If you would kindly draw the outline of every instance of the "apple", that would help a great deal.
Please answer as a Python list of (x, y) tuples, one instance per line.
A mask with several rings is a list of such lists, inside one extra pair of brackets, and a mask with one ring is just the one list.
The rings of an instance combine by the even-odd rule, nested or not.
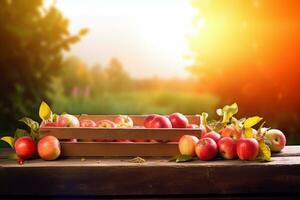
[(203, 138), (199, 140), (199, 141), (196, 145), (195, 150), (196, 154), (200, 160), (206, 161), (213, 160), (216, 156), (218, 152), (218, 148), (216, 143), (213, 139), (209, 138)]
[(255, 160), (259, 152), (259, 145), (256, 139), (252, 138), (240, 138), (237, 142), (236, 146), (237, 152), (238, 157), (242, 160)]
[(168, 117), (171, 123), (173, 128), (185, 128), (187, 127), (189, 123), (188, 120), (183, 114), (177, 112), (175, 113), (174, 113), (170, 115), (168, 116), (170, 117)]
[(220, 134), (214, 131), (212, 131), (208, 133), (202, 138), (208, 138), (206, 137), (213, 139), (217, 144), (219, 140), (220, 140), (221, 136)]
[(156, 114), (152, 114), (150, 115), (149, 115), (145, 118), (144, 123), (144, 127), (147, 128), (151, 128), (150, 125), (151, 121), (155, 118), (153, 117), (159, 116)]
[(230, 137), (236, 140), (240, 139), (242, 134), (241, 133), (241, 132), (237, 130), (237, 129), (232, 126), (228, 125), (230, 126), (227, 126), (222, 130), (221, 135), (223, 137)]
[(235, 159), (237, 157), (236, 140), (230, 137), (222, 137), (217, 143), (220, 155), (225, 159)]
[(186, 128), (199, 128), (199, 126), (195, 124), (188, 124)]
[(286, 138), (282, 131), (281, 131), (277, 129), (271, 129), (266, 132), (264, 137), (272, 152), (279, 152), (285, 147), (286, 143)]
[(80, 120), (80, 127), (96, 127), (97, 125), (93, 120), (89, 119), (82, 119), (84, 120)]
[(183, 135), (179, 140), (178, 146), (179, 148), (180, 153), (183, 155), (195, 156), (196, 155), (195, 151), (195, 147), (199, 140), (196, 136), (188, 135)]
[(42, 127), (57, 127), (57, 123), (55, 122), (42, 121), (41, 126)]
[(109, 120), (101, 120), (97, 122), (97, 127), (104, 128), (117, 128), (117, 126), (113, 121)]
[(14, 144), (14, 146), (17, 156), (21, 159), (28, 159), (33, 158), (36, 154), (37, 150), (36, 148), (36, 144), (34, 140), (31, 137), (25, 136), (18, 138)]
[(125, 115), (121, 115), (117, 116), (114, 120), (115, 124), (116, 122), (117, 127), (124, 128), (132, 128), (133, 126), (133, 121), (129, 116)]
[(80, 127), (80, 123), (77, 117), (74, 116), (69, 114), (63, 114), (59, 116), (58, 117), (57, 122), (56, 122), (58, 127)]
[(45, 136), (39, 140), (38, 145), (38, 152), (40, 156), (43, 160), (53, 160), (57, 159), (60, 155), (61, 152), (61, 148), (59, 140), (55, 137), (53, 136)]
[(169, 119), (168, 118), (163, 116), (158, 115), (156, 116), (151, 120), (150, 125), (149, 123), (150, 128), (172, 128), (172, 125)]

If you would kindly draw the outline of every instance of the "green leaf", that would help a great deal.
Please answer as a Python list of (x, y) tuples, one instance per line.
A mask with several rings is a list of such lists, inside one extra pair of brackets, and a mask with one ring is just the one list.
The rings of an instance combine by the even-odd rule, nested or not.
[(25, 117), (21, 119), (18, 121), (25, 123), (30, 129), (30, 137), (37, 141), (39, 136), (39, 124), (33, 120), (29, 118)]
[(176, 160), (177, 163), (182, 162), (186, 162), (194, 160), (193, 159), (193, 157), (189, 155), (179, 155)]
[(204, 112), (203, 112), (201, 115), (201, 124), (205, 126), (209, 123), (207, 123), (208, 113)]
[(42, 102), (39, 109), (39, 115), (42, 120), (49, 120), (51, 118), (52, 112), (49, 106), (43, 101)]
[(263, 139), (259, 141), (259, 152), (258, 159), (262, 161), (267, 161), (267, 162), (271, 161), (271, 151), (268, 145), (267, 146), (265, 142)]
[(25, 117), (21, 118), (19, 121), (24, 123), (25, 124), (32, 130), (37, 131), (39, 128), (39, 124), (35, 121), (29, 118)]
[(245, 129), (244, 130), (244, 136), (247, 138), (253, 138), (254, 137), (252, 128), (247, 128)]
[(179, 156), (180, 155), (176, 155), (174, 156), (168, 160), (170, 161), (168, 162), (176, 161)]
[(14, 138), (9, 136), (5, 136), (0, 139), (1, 140), (7, 143), (14, 149)]
[[(223, 123), (227, 123), (231, 121), (230, 120), (238, 111), (238, 105), (235, 103), (231, 104), (233, 105), (227, 105), (223, 107), (222, 112), (223, 119), (222, 121)], [(218, 111), (219, 113), (220, 115), (220, 111)]]
[(8, 155), (8, 159), (11, 160), (18, 160), (19, 158), (16, 153), (11, 153)]
[(18, 138), (25, 136), (30, 136), (30, 133), (27, 133), (29, 132), (23, 129), (16, 129), (16, 131), (14, 133), (14, 138), (15, 142)]
[(221, 122), (222, 121), (211, 120), (213, 121), (209, 121), (207, 125), (207, 127), (211, 130), (218, 132), (222, 131), (224, 127), (225, 127), (227, 123)]
[(256, 116), (252, 117), (251, 117), (247, 119), (246, 120), (244, 123), (244, 127), (245, 129), (253, 127), (255, 125), (260, 122), (263, 118)]

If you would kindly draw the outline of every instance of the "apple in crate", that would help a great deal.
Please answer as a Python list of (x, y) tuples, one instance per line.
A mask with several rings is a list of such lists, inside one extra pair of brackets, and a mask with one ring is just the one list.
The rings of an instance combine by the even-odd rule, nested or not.
[(173, 128), (185, 128), (189, 125), (189, 121), (188, 120), (183, 114), (177, 112), (175, 113), (174, 113), (170, 115), (168, 116), (170, 117), (168, 117), (171, 123)]
[(17, 156), (22, 159), (28, 159), (33, 158), (36, 154), (37, 150), (36, 148), (36, 144), (34, 140), (31, 137), (26, 136), (18, 138), (14, 144), (14, 146)]
[(219, 153), (224, 159), (229, 159), (227, 160), (234, 159), (237, 157), (236, 144), (236, 140), (230, 137), (223, 137), (217, 142)]
[(117, 128), (117, 126), (113, 121), (109, 120), (101, 120), (97, 122), (97, 127), (104, 128)]
[(67, 114), (63, 114), (59, 116), (58, 117), (57, 122), (57, 126), (60, 127), (80, 127), (80, 123), (78, 119), (78, 118), (73, 115)]
[(178, 146), (179, 148), (180, 153), (183, 155), (196, 156), (195, 147), (199, 140), (196, 136), (188, 135), (183, 135), (179, 140)]
[(38, 145), (38, 152), (40, 157), (44, 160), (53, 160), (57, 159), (60, 155), (61, 151), (61, 148), (59, 140), (56, 137), (52, 136), (45, 136), (39, 140)]
[(237, 129), (232, 126), (229, 125), (227, 126), (222, 130), (221, 135), (223, 137), (230, 137), (236, 140), (240, 139), (242, 134), (241, 133), (241, 132), (237, 130)]
[(117, 127), (122, 128), (132, 128), (133, 126), (133, 120), (131, 119), (132, 118), (126, 115), (121, 115), (117, 116), (114, 120), (115, 124), (116, 122)]
[(221, 135), (218, 133), (214, 131), (212, 131), (210, 132), (203, 136), (205, 137), (202, 138), (209, 138), (213, 139), (217, 144), (218, 142), (221, 138)]
[(213, 160), (216, 156), (218, 152), (218, 148), (216, 143), (213, 139), (209, 138), (203, 138), (199, 140), (199, 141), (196, 145), (195, 150), (197, 157), (201, 160), (206, 161)]
[(93, 120), (89, 119), (82, 119), (84, 120), (80, 120), (80, 127), (96, 127), (97, 125)]
[(236, 146), (237, 152), (237, 156), (238, 154), (239, 159), (244, 160), (255, 160), (259, 152), (259, 145), (256, 139), (252, 138), (242, 138), (238, 140)]
[(272, 152), (279, 152), (285, 147), (286, 143), (286, 138), (282, 131), (281, 131), (277, 129), (269, 129), (265, 134), (265, 138), (266, 142), (270, 148)]
[(172, 128), (172, 125), (169, 119), (166, 117), (159, 115), (155, 116), (154, 117), (151, 121), (149, 125), (149, 128)]
[(151, 128), (150, 123), (151, 125), (151, 123), (154, 118), (155, 117), (160, 115), (154, 114), (150, 114), (152, 115), (149, 115), (145, 118), (144, 123), (144, 127), (147, 128)]

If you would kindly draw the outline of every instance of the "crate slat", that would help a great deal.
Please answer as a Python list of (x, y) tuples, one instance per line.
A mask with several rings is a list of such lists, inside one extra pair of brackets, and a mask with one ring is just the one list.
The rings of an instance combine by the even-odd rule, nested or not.
[(181, 136), (186, 134), (190, 135), (194, 135), (200, 137), (201, 133), (201, 129), (149, 129), (143, 128), (139, 129), (119, 128), (79, 128), (57, 127), (51, 128), (40, 128), (40, 136), (52, 135), (60, 139), (72, 139), (74, 138), (79, 139), (83, 139), (83, 140), (87, 139), (91, 140), (92, 139), (146, 139), (167, 140), (178, 140)]
[(161, 143), (114, 143), (106, 142), (108, 143), (92, 142), (85, 142), (75, 143), (65, 142), (61, 142), (62, 150), (61, 156), (66, 156), (74, 157), (79, 156), (135, 156), (173, 156), (179, 154), (178, 145), (177, 143), (165, 143), (167, 144)]

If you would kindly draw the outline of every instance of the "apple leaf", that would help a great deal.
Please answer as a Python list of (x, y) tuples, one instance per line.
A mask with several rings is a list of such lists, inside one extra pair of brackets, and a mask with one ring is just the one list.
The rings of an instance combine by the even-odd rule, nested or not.
[(14, 138), (9, 136), (5, 136), (0, 139), (1, 140), (7, 143), (8, 144), (14, 149)]
[(11, 160), (18, 160), (19, 158), (16, 153), (11, 153), (8, 155), (8, 159)]
[(193, 157), (189, 155), (179, 155), (176, 160), (177, 163), (182, 162), (186, 162), (194, 160), (193, 159)]
[(25, 117), (22, 118), (18, 121), (22, 122), (27, 125), (30, 129), (34, 131), (38, 131), (39, 127), (39, 124), (35, 121), (29, 118)]
[(244, 130), (244, 136), (247, 138), (253, 138), (254, 136), (252, 128), (247, 128), (245, 129)]
[(263, 118), (256, 116), (248, 118), (247, 118), (244, 123), (244, 127), (245, 129), (253, 127), (255, 125), (260, 122)]
[(201, 115), (201, 124), (205, 126), (209, 123), (207, 123), (208, 113), (204, 112), (203, 112)]
[(222, 113), (221, 112), (218, 108), (217, 113), (217, 114), (223, 114), (220, 116), (223, 116), (223, 120), (222, 121), (223, 123), (227, 123), (231, 121), (230, 120), (238, 111), (238, 105), (235, 103), (231, 104), (233, 105), (227, 105), (222, 108)]
[(39, 109), (39, 115), (42, 120), (49, 120), (51, 118), (52, 112), (49, 106), (43, 101), (42, 102)]
[(267, 161), (267, 162), (271, 161), (271, 151), (269, 147), (265, 142), (263, 139), (261, 140), (259, 140), (259, 152), (258, 159), (262, 161)]
[(231, 120), (231, 125), (232, 123), (234, 127), (238, 130), (242, 129), (243, 127), (243, 123), (245, 122), (246, 118), (236, 119), (238, 118), (232, 117)]
[(30, 137), (34, 139), (35, 140), (37, 140), (39, 135), (39, 124), (33, 120), (29, 118), (25, 117), (21, 119), (18, 121), (22, 122), (27, 125), (30, 129)]
[(15, 142), (18, 138), (25, 136), (30, 136), (30, 133), (27, 133), (29, 132), (23, 129), (16, 129), (16, 131), (14, 133), (14, 138)]
[(170, 162), (174, 161), (178, 163), (181, 162), (188, 162), (193, 160), (193, 157), (189, 155), (183, 155), (179, 154), (181, 155), (177, 155), (171, 158), (169, 161)]
[(221, 122), (222, 121), (211, 120), (213, 121), (209, 121), (207, 125), (207, 127), (211, 130), (218, 132), (220, 132), (225, 127), (227, 123)]

